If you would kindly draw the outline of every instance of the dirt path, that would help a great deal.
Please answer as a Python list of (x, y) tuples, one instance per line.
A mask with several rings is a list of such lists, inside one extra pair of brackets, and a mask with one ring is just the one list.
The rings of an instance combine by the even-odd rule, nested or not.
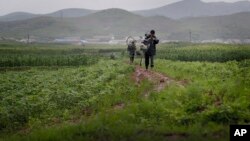
[(139, 85), (140, 85), (142, 81), (146, 79), (147, 80), (153, 83), (154, 87), (151, 89), (150, 89), (143, 94), (146, 98), (147, 97), (151, 94), (150, 93), (154, 91), (159, 92), (161, 91), (171, 83), (175, 83), (180, 86), (183, 87), (185, 82), (183, 81), (177, 81), (161, 73), (155, 71), (149, 70), (146, 71), (145, 69), (139, 66), (136, 66), (135, 72), (133, 74), (133, 78), (138, 86)]
[[(142, 82), (142, 81), (147, 80), (152, 83), (153, 83), (153, 88), (149, 88), (145, 90), (142, 94), (145, 98), (148, 98), (152, 92), (159, 92), (163, 90), (169, 85), (172, 83), (174, 83), (181, 87), (186, 87), (184, 86), (188, 83), (186, 80), (180, 81), (175, 80), (159, 72), (157, 72), (153, 70), (149, 70), (147, 71), (143, 68), (139, 66), (136, 66), (135, 72), (133, 72), (132, 77), (133, 80), (135, 81), (136, 85), (140, 86)], [(113, 108), (115, 110), (123, 109), (125, 106), (125, 104), (123, 103), (118, 103), (114, 105)]]

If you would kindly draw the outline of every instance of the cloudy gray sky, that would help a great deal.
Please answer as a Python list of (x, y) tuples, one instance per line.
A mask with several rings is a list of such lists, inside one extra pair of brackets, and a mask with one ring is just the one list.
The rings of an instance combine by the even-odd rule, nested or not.
[[(13, 12), (20, 11), (41, 14), (53, 12), (61, 9), (68, 8), (76, 8), (99, 9), (116, 8), (120, 8), (128, 10), (137, 10), (154, 8), (162, 6), (171, 3), (176, 2), (181, 0), (0, 0), (0, 15), (4, 15)], [(209, 2), (220, 1), (229, 2), (233, 2), (238, 1), (240, 0), (204, 0), (202, 1)]]

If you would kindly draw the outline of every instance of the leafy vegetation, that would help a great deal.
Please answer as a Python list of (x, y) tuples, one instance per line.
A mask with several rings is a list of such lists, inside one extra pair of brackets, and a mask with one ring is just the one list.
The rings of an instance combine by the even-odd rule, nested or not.
[[(54, 45), (57, 48), (45, 47), (40, 47), (28, 49), (30, 47), (0, 47), (6, 55), (31, 54), (38, 57), (40, 51), (50, 55), (75, 55), (79, 52), (88, 55), (94, 53), (100, 57), (94, 64), (64, 67), (59, 66), (55, 69), (49, 66), (45, 68), (30, 66), (29, 70), (11, 71), (0, 72), (0, 140), (46, 140), (52, 140), (56, 141), (69, 140), (163, 140), (186, 140), (190, 141), (197, 140), (208, 141), (213, 140), (224, 141), (229, 140), (229, 124), (250, 124), (250, 119), (250, 69), (249, 50), (247, 45), (231, 45), (209, 44), (204, 45), (180, 43), (159, 45), (157, 56), (161, 59), (156, 59), (155, 71), (160, 72), (173, 80), (160, 92), (150, 90), (155, 86), (149, 81), (145, 80), (138, 86), (131, 77), (135, 69), (135, 65), (128, 65), (121, 55), (125, 47), (113, 46), (89, 46), (82, 48), (71, 46)], [(116, 53), (121, 56), (115, 60), (110, 59), (106, 53)], [(186, 56), (187, 60), (183, 60), (175, 55), (171, 56), (171, 52)], [(143, 95), (149, 91), (151, 95), (147, 98)], [(230, 51), (238, 55), (229, 55)], [(204, 55), (197, 58), (200, 53)], [(225, 54), (226, 59), (220, 55)]]
[(174, 60), (187, 61), (199, 61), (220, 62), (226, 62), (231, 60), (242, 61), (240, 60), (250, 59), (250, 50), (249, 45), (235, 45), (215, 44), (200, 44), (180, 43), (171, 43), (169, 44), (160, 46), (158, 52), (157, 56), (162, 59)]
[[(10, 129), (10, 130), (22, 127), (26, 125), (27, 126), (33, 122), (42, 124), (53, 121), (53, 119), (61, 120), (69, 118), (72, 113), (79, 113), (75, 115), (81, 115), (85, 107), (87, 108), (94, 103), (103, 95), (116, 93), (121, 94), (131, 89), (126, 89), (122, 83), (126, 77), (126, 75), (133, 70), (130, 66), (126, 65), (122, 67), (118, 66), (120, 62), (108, 61), (106, 62), (102, 61), (91, 67), (67, 68), (55, 70), (45, 70), (33, 69), (22, 72), (7, 72), (1, 75), (1, 85), (0, 89), (1, 101), (0, 103), (1, 107), (1, 118), (0, 129)], [(119, 87), (119, 92), (114, 90)], [(19, 99), (14, 102), (13, 99)]]
[(100, 45), (90, 46), (86, 48), (84, 47), (77, 48), (71, 45), (61, 45), (57, 44), (53, 45), (39, 44), (32, 44), (28, 45), (15, 43), (0, 43), (0, 68), (12, 67), (16, 67), (39, 66), (71, 66), (90, 65), (95, 63), (101, 58), (99, 57), (108, 56), (113, 53), (119, 53), (125, 50), (124, 48), (113, 46), (114, 48), (107, 47), (106, 49), (103, 49), (103, 45), (100, 49)]

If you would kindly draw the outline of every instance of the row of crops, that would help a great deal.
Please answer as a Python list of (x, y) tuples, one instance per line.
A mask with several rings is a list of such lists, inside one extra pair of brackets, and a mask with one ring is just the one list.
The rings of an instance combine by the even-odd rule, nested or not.
[(172, 44), (168, 44), (162, 45), (158, 48), (157, 57), (163, 59), (171, 60), (190, 61), (199, 61), (220, 62), (224, 62), (232, 60), (241, 61), (241, 60), (250, 59), (250, 46), (248, 45), (233, 45), (213, 44), (194, 44), (186, 43), (179, 44), (181, 43), (170, 43)]
[[(157, 57), (154, 70), (170, 77), (173, 81), (161, 92), (153, 91), (146, 99), (144, 94), (154, 87), (148, 80), (141, 82), (140, 86), (135, 85), (133, 74), (135, 66), (125, 63), (125, 46), (87, 46), (83, 47), (64, 45), (28, 45), (12, 43), (0, 44), (0, 68), (15, 68), (20, 71), (0, 71), (0, 141), (11, 140), (51, 140), (55, 141), (70, 140), (188, 140), (228, 140), (228, 128), (230, 124), (249, 124), (250, 114), (249, 93), (250, 95), (250, 64), (249, 45), (196, 44), (184, 43), (170, 43), (157, 46)], [(114, 60), (110, 59), (110, 54), (114, 54)]]
[(51, 56), (45, 55), (4, 55), (0, 57), (0, 66), (3, 67), (12, 67), (31, 66), (75, 66), (88, 65), (95, 64), (99, 59), (99, 57), (98, 56), (82, 55), (55, 55)]
[(229, 140), (229, 124), (248, 124), (250, 117), (249, 104), (250, 91), (249, 87), (250, 83), (250, 61), (246, 60), (242, 62), (232, 61), (224, 63), (172, 61), (161, 59), (157, 59), (155, 70), (164, 74), (171, 76), (173, 80), (180, 82), (184, 81), (182, 86), (174, 82), (170, 83), (167, 88), (160, 92), (153, 92), (146, 100), (143, 94), (153, 87), (150, 83), (144, 82), (138, 88), (130, 78), (133, 71), (134, 67), (124, 63), (120, 60), (109, 60), (101, 61), (93, 66), (74, 68), (63, 68), (56, 71), (41, 70), (35, 69), (22, 72), (8, 72), (1, 75), (0, 82), (5, 84), (0, 88), (1, 102), (1, 121), (2, 133), (10, 131), (29, 129), (31, 133), (23, 135), (14, 135), (10, 140), (81, 140), (116, 140), (130, 139), (141, 140), (170, 139), (174, 136), (183, 140), (202, 140), (206, 141), (211, 140), (217, 140), (224, 141)]
[(22, 44), (15, 44), (15, 47), (12, 43), (6, 44), (8, 43), (2, 44), (0, 43), (0, 68), (11, 67), (44, 66), (74, 66), (89, 65), (97, 63), (97, 62), (101, 57), (105, 57), (106, 58), (115, 53), (120, 55), (125, 50), (122, 48), (113, 48), (115, 49), (109, 48), (105, 49), (98, 47), (93, 46), (86, 47), (88, 48), (83, 47), (59, 45), (55, 45), (54, 48), (52, 45), (38, 44), (39, 45), (33, 44), (25, 46)]
[[(108, 57), (112, 54), (116, 54), (116, 56), (124, 56), (126, 48), (122, 46), (120, 47), (110, 47), (104, 48), (101, 46), (95, 46), (83, 47), (56, 45), (58, 46), (53, 47), (50, 45), (35, 45), (23, 46), (22, 44), (18, 44), (15, 46), (12, 44), (0, 44), (0, 67), (4, 68), (7, 67), (39, 66), (73, 66), (88, 65), (96, 63), (101, 57)], [(233, 60), (238, 61), (250, 59), (250, 45), (234, 45), (212, 44), (201, 44), (179, 43), (170, 43), (168, 44), (163, 44), (157, 47), (157, 58), (169, 60), (192, 61), (198, 61), (221, 62), (225, 62)]]
[(64, 68), (56, 70), (47, 70), (33, 69), (21, 72), (6, 72), (0, 75), (0, 131), (7, 130), (14, 130), (26, 127), (35, 124), (45, 124), (53, 122), (54, 119), (63, 120), (70, 119), (72, 114), (76, 116), (83, 114), (83, 110), (99, 100), (102, 95), (129, 93), (129, 85), (126, 84), (126, 75), (134, 70), (132, 67), (127, 65), (120, 66), (120, 62), (109, 60), (101, 61), (92, 67)]

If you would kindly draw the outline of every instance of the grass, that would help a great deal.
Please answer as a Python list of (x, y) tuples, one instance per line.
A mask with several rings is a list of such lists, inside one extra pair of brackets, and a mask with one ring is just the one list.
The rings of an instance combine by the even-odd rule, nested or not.
[(200, 44), (180, 43), (169, 43), (171, 44), (166, 44), (159, 46), (157, 56), (162, 59), (172, 60), (177, 61), (175, 60), (186, 61), (199, 61), (220, 62), (225, 62), (234, 60), (239, 61), (245, 60), (246, 59), (250, 59), (250, 50), (249, 45), (239, 45), (241, 44), (236, 45), (216, 44)]
[[(159, 56), (155, 63), (156, 68), (154, 70), (162, 73), (170, 77), (177, 82), (183, 83), (183, 86), (173, 82), (160, 92), (152, 92), (148, 98), (143, 97), (143, 93), (150, 88), (153, 88), (153, 84), (145, 80), (140, 86), (136, 86), (131, 77), (135, 67), (131, 65), (126, 64), (123, 57), (112, 60), (107, 56), (103, 56), (94, 63), (90, 65), (64, 67), (66, 66), (50, 67), (35, 67), (31, 65), (28, 70), (11, 71), (7, 70), (0, 74), (0, 140), (7, 141), (21, 140), (25, 141), (46, 140), (60, 141), (73, 140), (165, 140), (175, 140), (192, 141), (197, 140), (208, 141), (213, 140), (224, 141), (229, 140), (229, 124), (250, 124), (250, 104), (248, 99), (250, 98), (250, 59), (242, 54), (241, 49), (248, 53), (248, 46), (241, 46), (235, 48), (231, 45), (226, 45), (208, 44), (204, 45), (190, 44), (166, 44), (159, 46), (158, 51)], [(171, 60), (161, 59), (164, 51), (168, 52), (168, 50), (173, 50), (178, 51), (183, 54), (182, 50), (195, 54), (196, 50), (200, 50), (206, 54), (208, 49), (217, 52), (239, 51), (240, 58), (246, 58), (240, 61), (235, 60), (233, 56), (228, 56), (229, 60), (225, 62), (218, 59), (216, 62), (208, 60), (214, 55), (208, 53), (206, 57), (208, 61), (201, 61), (199, 57), (194, 61), (183, 61), (177, 58)], [(71, 54), (73, 48), (78, 49), (74, 46), (70, 47), (60, 46), (57, 49), (48, 47), (41, 47), (25, 53), (43, 52), (43, 48), (49, 54), (55, 55), (52, 50), (66, 50), (66, 55)], [(114, 51), (121, 55), (123, 50), (118, 47), (114, 50), (109, 47), (102, 48), (98, 46), (92, 48), (88, 46), (83, 49), (85, 53), (90, 51), (110, 53)], [(24, 48), (14, 47), (10, 47), (10, 53), (12, 48), (21, 50)], [(187, 57), (194, 58), (191, 54)]]
[[(1, 101), (1, 123), (0, 125), (1, 129), (13, 129), (21, 127), (28, 124), (34, 120), (44, 120), (44, 123), (54, 120), (51, 118), (58, 118), (58, 120), (62, 120), (73, 113), (82, 113), (83, 108), (87, 108), (101, 96), (107, 94), (114, 93), (116, 87), (120, 89), (119, 93), (122, 93), (123, 88), (120, 87), (118, 82), (125, 79), (125, 74), (132, 71), (132, 70), (129, 66), (119, 67), (119, 62), (109, 61), (106, 62), (102, 61), (96, 65), (88, 68), (83, 67), (75, 68), (64, 68), (56, 70), (39, 70), (34, 69), (22, 72), (7, 72), (1, 75), (1, 85), (0, 89)], [(12, 99), (20, 99), (17, 101), (12, 101)]]
[(103, 57), (108, 57), (112, 54), (119, 57), (125, 51), (126, 47), (117, 46), (113, 46), (89, 45), (84, 47), (80, 46), (65, 45), (55, 44), (32, 44), (26, 45), (28, 44), (12, 43), (0, 43), (0, 70), (4, 70), (9, 67), (22, 67), (45, 66), (75, 66), (88, 65), (93, 64)]
[[(245, 68), (240, 67), (238, 62), (216, 63), (194, 62), (176, 62), (160, 60), (157, 63), (157, 70), (161, 71), (177, 79), (183, 80), (187, 80), (189, 84), (185, 89), (181, 91), (175, 89), (172, 92), (170, 88), (165, 92), (166, 98), (171, 95), (171, 99), (175, 99), (179, 105), (180, 110), (184, 110), (188, 116), (186, 118), (189, 116), (202, 123), (210, 122), (214, 122), (222, 124), (232, 124), (249, 123), (249, 108), (250, 104), (247, 99), (250, 97), (249, 80), (249, 72), (250, 68)], [(178, 100), (177, 94), (182, 98)]]

